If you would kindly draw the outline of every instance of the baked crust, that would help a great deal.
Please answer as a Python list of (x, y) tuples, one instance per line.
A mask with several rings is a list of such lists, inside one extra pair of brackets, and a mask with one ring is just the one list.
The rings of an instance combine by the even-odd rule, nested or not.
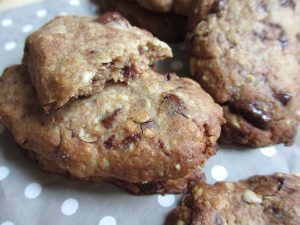
[(123, 82), (107, 82), (102, 91), (90, 97), (79, 99), (69, 103), (57, 111), (46, 114), (39, 105), (35, 91), (32, 86), (25, 66), (13, 66), (5, 70), (0, 82), (0, 115), (1, 121), (11, 132), (19, 145), (34, 152), (40, 157), (56, 163), (63, 170), (67, 170), (72, 176), (80, 178), (95, 177), (120, 180), (137, 183), (142, 182), (174, 180), (186, 177), (206, 161), (206, 159), (214, 153), (215, 144), (220, 134), (220, 125), (224, 122), (221, 108), (215, 104), (209, 95), (203, 91), (197, 83), (187, 78), (180, 78), (173, 74), (160, 74), (150, 69), (140, 74), (128, 85)]
[(41, 104), (46, 112), (59, 108), (71, 100), (85, 96), (89, 96), (101, 91), (107, 81), (120, 81), (129, 83), (133, 78), (132, 73), (136, 71), (141, 72), (150, 65), (159, 60), (172, 56), (171, 48), (165, 43), (160, 41), (147, 31), (131, 26), (127, 20), (117, 13), (108, 13), (96, 18), (90, 17), (70, 16), (56, 17), (29, 36), (26, 40), (23, 62), (27, 67), (34, 87), (37, 91), (38, 97)]
[(191, 70), (194, 77), (206, 91), (210, 93), (217, 103), (223, 106), (226, 120), (227, 121), (222, 133), (225, 138), (234, 142), (250, 145), (255, 147), (281, 143), (288, 145), (293, 144), (300, 113), (300, 78), (299, 74), (300, 68), (299, 60), (300, 38), (300, 1), (254, 0), (239, 1), (235, 0), (224, 1), (198, 0), (189, 22), (189, 32), (188, 37), (193, 55), (191, 62)]
[(184, 196), (182, 205), (177, 207), (170, 216), (167, 225), (192, 225), (196, 224), (215, 225), (222, 225), (220, 224), (233, 225), (239, 224), (248, 225), (264, 225), (268, 224), (277, 225), (293, 225), (300, 224), (300, 178), (294, 175), (280, 174), (265, 176), (255, 176), (245, 180), (236, 183), (228, 182), (217, 183), (214, 185), (209, 185), (204, 183), (200, 183), (189, 189), (188, 193)]

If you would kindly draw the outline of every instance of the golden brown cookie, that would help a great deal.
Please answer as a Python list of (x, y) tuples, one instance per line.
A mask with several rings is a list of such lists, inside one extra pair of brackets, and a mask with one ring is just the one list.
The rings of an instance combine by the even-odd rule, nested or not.
[(36, 153), (38, 162), (49, 162), (49, 169), (53, 164), (62, 171), (66, 171), (72, 176), (83, 179), (115, 179), (133, 183), (164, 182), (171, 180), (186, 179), (202, 166), (206, 159), (214, 153), (215, 144), (220, 134), (221, 126), (223, 122), (222, 109), (214, 103), (211, 97), (201, 89), (197, 83), (187, 78), (180, 78), (173, 74), (160, 74), (150, 69), (136, 75), (129, 85), (124, 82), (106, 82), (101, 92), (89, 97), (81, 98), (67, 104), (60, 109), (46, 114), (38, 103), (37, 95), (31, 83), (25, 66), (20, 65), (7, 68), (0, 80), (0, 115), (1, 121), (11, 132), (19, 145)]
[(193, 55), (191, 62), (191, 72), (204, 89), (212, 95), (216, 102), (223, 106), (227, 122), (223, 130), (223, 136), (230, 141), (253, 146), (262, 146), (281, 143), (289, 145), (293, 143), (298, 123), (300, 112), (300, 66), (299, 62), (300, 36), (300, 1), (254, 0), (239, 1), (235, 0), (222, 0), (218, 1), (208, 0), (198, 0), (190, 20), (190, 31), (188, 37)]
[(107, 13), (98, 18), (88, 17), (71, 16), (57, 17), (29, 36), (26, 41), (23, 62), (27, 67), (32, 80), (33, 85), (37, 91), (39, 101), (47, 113), (49, 110), (59, 108), (69, 101), (80, 97), (92, 95), (102, 90), (106, 82), (111, 81), (124, 81), (128, 83), (134, 78), (138, 71), (142, 71), (150, 65), (161, 59), (172, 56), (172, 52), (168, 45), (160, 41), (147, 31), (132, 26), (119, 13)]
[(181, 206), (177, 207), (170, 216), (167, 225), (194, 225), (198, 224), (213, 225), (235, 225), (239, 224), (248, 225), (293, 225), (300, 224), (300, 178), (294, 175), (280, 174), (275, 174), (268, 176), (255, 176), (245, 180), (236, 183), (228, 182), (224, 182), (213, 185), (209, 185), (204, 183), (200, 183), (191, 188), (183, 198)]

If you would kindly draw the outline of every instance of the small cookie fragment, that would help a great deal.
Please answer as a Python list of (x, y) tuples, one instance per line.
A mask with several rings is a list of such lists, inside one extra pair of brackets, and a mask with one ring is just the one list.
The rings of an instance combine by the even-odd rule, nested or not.
[(92, 96), (76, 100), (49, 114), (45, 113), (38, 103), (37, 95), (32, 85), (26, 66), (20, 65), (7, 68), (0, 80), (0, 114), (1, 122), (9, 129), (20, 146), (33, 152), (37, 161), (47, 170), (52, 171), (54, 167), (73, 177), (85, 180), (109, 180), (128, 189), (134, 187), (131, 192), (141, 193), (164, 192), (177, 192), (184, 191), (188, 182), (196, 181), (198, 167), (204, 163), (208, 157), (215, 153), (215, 145), (220, 134), (221, 126), (224, 122), (222, 110), (212, 99), (197, 83), (187, 78), (180, 78), (174, 75), (170, 80), (166, 80), (164, 75), (160, 74), (149, 68), (138, 74), (136, 79), (132, 80), (131, 84), (127, 85), (123, 82), (107, 82), (102, 91)]
[[(199, 183), (191, 188), (186, 194), (183, 199), (182, 204), (175, 209), (170, 216), (167, 223), (169, 225), (176, 225), (180, 224), (187, 225), (197, 224), (216, 225), (224, 224), (229, 225), (243, 224), (244, 225), (264, 225), (268, 224), (277, 225), (293, 225), (300, 224), (300, 178), (294, 175), (280, 174), (265, 176), (254, 176), (248, 179), (233, 183), (223, 182), (217, 183), (213, 185), (209, 185), (204, 183)], [(196, 190), (201, 190), (201, 196)]]
[(26, 40), (23, 62), (27, 67), (40, 102), (46, 112), (59, 108), (71, 100), (92, 95), (102, 90), (106, 82), (124, 81), (128, 83), (135, 79), (138, 73), (159, 60), (172, 56), (171, 48), (165, 43), (160, 41), (147, 31), (131, 26), (127, 20), (117, 13), (113, 12), (101, 15), (99, 18), (75, 16), (66, 16), (56, 17), (31, 35)]
[(299, 74), (300, 68), (299, 54), (300, 44), (298, 37), (300, 33), (300, 1), (287, 1), (269, 0), (265, 1), (249, 0), (242, 1), (236, 0), (217, 1), (213, 0), (197, 0), (189, 22), (189, 32), (187, 36), (193, 54), (190, 65), (192, 74), (205, 90), (210, 93), (217, 103), (223, 106), (227, 123), (223, 127), (222, 137), (230, 141), (255, 147), (282, 143), (289, 145), (293, 144), (299, 121), (300, 97), (300, 78)]

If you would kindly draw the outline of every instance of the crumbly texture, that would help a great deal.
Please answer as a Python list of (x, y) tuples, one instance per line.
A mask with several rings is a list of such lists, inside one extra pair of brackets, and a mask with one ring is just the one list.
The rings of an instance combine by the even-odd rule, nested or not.
[(177, 207), (170, 216), (167, 225), (194, 225), (198, 224), (213, 225), (266, 225), (293, 225), (300, 224), (300, 178), (294, 175), (280, 174), (275, 174), (268, 176), (255, 176), (243, 181), (235, 183), (228, 182), (218, 183), (214, 185), (209, 185), (204, 183), (200, 183), (191, 188), (183, 198), (182, 205)]
[(154, 11), (166, 13), (167, 12), (174, 12), (178, 14), (188, 16), (191, 10), (193, 0), (137, 0), (138, 3), (143, 7), (149, 10)]
[(125, 17), (134, 25), (145, 29), (151, 32), (155, 36), (162, 40), (169, 42), (179, 42), (184, 40), (185, 30), (186, 32), (187, 17), (175, 14), (174, 12), (164, 13), (150, 11), (140, 6), (138, 3), (126, 0), (100, 0), (100, 9), (102, 13), (104, 12), (117, 11), (121, 13)]
[(143, 70), (158, 60), (172, 56), (171, 48), (165, 43), (160, 41), (147, 31), (131, 26), (127, 20), (117, 13), (107, 13), (98, 18), (73, 16), (56, 17), (27, 38), (25, 46), (25, 51), (23, 62), (27, 67), (32, 80), (33, 85), (37, 91), (40, 102), (46, 112), (59, 108), (71, 100), (84, 96), (92, 95), (102, 90), (106, 81), (124, 81), (130, 83), (133, 78), (134, 72)]
[(169, 179), (178, 179), (186, 177), (191, 174), (204, 163), (206, 159), (214, 153), (215, 144), (220, 134), (221, 124), (223, 123), (222, 110), (212, 99), (208, 94), (204, 92), (196, 82), (186, 78), (180, 78), (173, 74), (159, 74), (150, 69), (138, 75), (129, 85), (124, 82), (107, 82), (102, 91), (90, 97), (79, 99), (68, 104), (56, 111), (46, 114), (39, 105), (35, 91), (32, 86), (25, 66), (13, 66), (5, 70), (0, 82), (0, 115), (1, 121), (11, 132), (19, 145), (36, 153), (40, 158), (55, 162), (60, 169), (67, 170), (73, 177), (84, 178), (96, 177), (111, 179), (118, 179), (129, 182), (138, 182), (165, 181)]
[(289, 145), (293, 143), (300, 114), (300, 67), (299, 60), (300, 38), (300, 1), (256, 0), (247, 0), (243, 1), (235, 0), (224, 1), (199, 0), (190, 19), (188, 37), (193, 55), (191, 62), (191, 72), (204, 89), (212, 95), (216, 102), (223, 106), (227, 123), (224, 127), (222, 135), (228, 140), (239, 143), (254, 146), (262, 146), (281, 143)]

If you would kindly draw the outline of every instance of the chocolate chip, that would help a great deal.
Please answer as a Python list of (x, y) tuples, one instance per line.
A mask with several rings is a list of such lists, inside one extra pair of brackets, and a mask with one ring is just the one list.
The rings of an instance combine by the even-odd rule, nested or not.
[(133, 68), (129, 66), (125, 66), (123, 69), (123, 77), (128, 79), (132, 79), (136, 77), (136, 73), (134, 69)]
[(223, 10), (224, 10), (226, 3), (227, 5), (228, 0), (216, 0), (212, 5), (209, 11), (209, 14), (218, 14)]
[(113, 124), (113, 122), (118, 113), (122, 110), (120, 109), (115, 109), (113, 113), (105, 117), (101, 120), (101, 124), (107, 129), (111, 128)]
[(162, 102), (163, 104), (166, 103), (168, 107), (169, 114), (172, 115), (175, 113), (179, 114), (184, 115), (185, 111), (186, 111), (186, 107), (184, 101), (181, 99), (176, 95), (172, 93), (164, 93), (163, 102)]
[(169, 81), (175, 76), (177, 75), (174, 73), (166, 73), (165, 72), (164, 77), (166, 81)]
[(139, 134), (133, 134), (129, 136), (122, 140), (122, 145), (128, 146), (130, 144), (136, 142), (141, 139), (141, 135)]
[(233, 113), (240, 114), (246, 121), (259, 128), (265, 130), (269, 129), (271, 120), (272, 120), (272, 116), (266, 112), (260, 107), (259, 106), (265, 105), (265, 103), (257, 101), (250, 102), (243, 100), (237, 100), (237, 101), (229, 103), (229, 110)]
[(123, 19), (121, 15), (119, 13), (115, 12), (109, 12), (107, 13), (106, 13), (94, 20), (94, 21), (98, 23), (105, 24), (109, 23), (113, 21), (121, 20)]
[(279, 0), (279, 5), (282, 6), (287, 7), (291, 7), (291, 8), (295, 9), (296, 5), (294, 1), (295, 0)]
[(280, 93), (274, 94), (275, 98), (283, 104), (281, 105), (285, 105), (284, 106), (288, 104), (288, 103), (292, 98), (292, 94), (288, 92), (284, 92), (286, 93)]
[(113, 147), (114, 145), (114, 143), (115, 135), (110, 136), (104, 143), (106, 149), (107, 148), (108, 149)]

